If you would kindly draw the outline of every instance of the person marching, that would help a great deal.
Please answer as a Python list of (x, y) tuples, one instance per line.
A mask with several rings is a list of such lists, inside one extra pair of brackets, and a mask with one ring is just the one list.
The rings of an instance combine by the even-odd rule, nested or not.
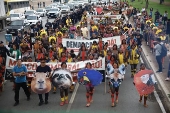
[(132, 47), (131, 48), (129, 52), (129, 57), (128, 62), (131, 66), (131, 78), (133, 78), (135, 73), (136, 73), (137, 65), (139, 62), (139, 58), (140, 56), (136, 45), (134, 44), (130, 46)]
[[(47, 65), (46, 64), (46, 59), (41, 59), (40, 62), (41, 60), (41, 64), (37, 67), (36, 72), (41, 72), (50, 74), (48, 76), (50, 79), (51, 75), (51, 68)], [(44, 102), (42, 96), (42, 94), (38, 94), (40, 102), (39, 101), (39, 106), (41, 106)], [(48, 104), (48, 99), (49, 93), (45, 93), (45, 104)]]
[(109, 84), (111, 92), (111, 99), (112, 105), (110, 106), (114, 107), (115, 105), (115, 100), (114, 96), (116, 93), (116, 103), (118, 103), (118, 97), (119, 91), (119, 87), (123, 79), (123, 75), (120, 74), (118, 70), (119, 66), (118, 68), (118, 63), (114, 63), (113, 65), (114, 71), (115, 72), (109, 75), (111, 76), (107, 76), (111, 79), (110, 80)]
[(31, 100), (30, 99), (30, 93), (28, 88), (27, 85), (26, 80), (27, 82), (26, 77), (28, 73), (27, 74), (27, 69), (25, 65), (23, 65), (21, 59), (17, 59), (17, 64), (18, 65), (14, 66), (13, 71), (13, 75), (15, 78), (15, 102), (14, 106), (17, 106), (19, 103), (19, 93), (20, 87), (22, 87), (27, 97), (27, 101)]
[(118, 60), (119, 66), (122, 64), (128, 65), (126, 64), (126, 60), (125, 53), (123, 51), (123, 49), (119, 49), (118, 56)]
[[(148, 107), (148, 105), (146, 103), (148, 95), (147, 94), (145, 95), (140, 95), (139, 103), (140, 102), (141, 103), (144, 96), (144, 107)], [(145, 64), (142, 63), (140, 66), (140, 70), (139, 71), (145, 70), (146, 69)], [(134, 85), (136, 84), (134, 83), (133, 83)]]
[[(90, 82), (90, 80), (86, 77), (85, 76), (79, 81), (84, 81), (82, 80), (86, 81), (86, 85), (85, 83), (86, 89), (86, 96), (87, 102), (86, 107), (89, 107), (90, 105), (93, 101), (92, 99), (94, 91), (94, 87)], [(92, 69), (92, 64), (89, 62), (87, 63), (85, 68), (88, 69)]]
[[(68, 92), (69, 88), (65, 88), (61, 87), (59, 88), (60, 90), (60, 95), (61, 99), (60, 106), (63, 106), (64, 104), (68, 104)], [(66, 62), (62, 62), (61, 65), (61, 69), (66, 70), (67, 69), (67, 65)]]

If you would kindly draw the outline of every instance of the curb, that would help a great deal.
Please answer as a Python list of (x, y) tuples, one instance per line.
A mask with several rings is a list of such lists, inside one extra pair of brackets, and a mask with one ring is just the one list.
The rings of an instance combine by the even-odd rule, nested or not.
[(148, 57), (150, 57), (145, 54), (147, 53), (145, 49), (143, 47), (142, 54), (142, 59), (144, 59), (144, 61), (148, 62), (146, 63), (149, 67), (149, 68), (153, 70), (155, 76), (158, 82), (158, 86), (161, 90), (163, 94), (165, 97), (166, 98), (161, 100), (164, 102), (161, 102), (165, 105), (163, 106), (166, 106), (166, 110), (170, 111), (170, 97), (169, 99), (168, 95), (170, 92), (169, 92), (167, 87), (165, 86), (163, 82), (165, 82), (159, 78), (161, 78), (160, 74), (156, 73), (154, 72), (156, 72), (156, 68), (154, 64), (152, 63), (154, 62), (150, 62), (148, 58)]

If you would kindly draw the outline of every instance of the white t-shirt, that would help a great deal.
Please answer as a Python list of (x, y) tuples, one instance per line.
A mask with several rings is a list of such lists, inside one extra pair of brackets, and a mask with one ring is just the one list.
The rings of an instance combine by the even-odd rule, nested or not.
[(85, 28), (81, 28), (83, 36), (83, 37), (87, 38), (88, 37), (87, 34), (88, 30), (87, 27), (83, 27)]

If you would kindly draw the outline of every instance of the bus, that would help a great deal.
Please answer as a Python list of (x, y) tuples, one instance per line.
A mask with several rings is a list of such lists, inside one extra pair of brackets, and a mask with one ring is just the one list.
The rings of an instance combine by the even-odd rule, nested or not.
[(28, 10), (30, 10), (30, 6), (29, 1), (31, 0), (4, 0), (4, 1), (5, 10), (8, 17), (10, 14), (11, 13), (23, 13)]

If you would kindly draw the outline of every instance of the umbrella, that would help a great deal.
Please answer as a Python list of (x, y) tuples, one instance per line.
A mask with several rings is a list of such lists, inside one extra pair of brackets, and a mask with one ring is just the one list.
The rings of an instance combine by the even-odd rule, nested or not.
[(97, 7), (96, 10), (98, 14), (101, 14), (103, 10), (103, 8), (101, 7)]
[(137, 90), (140, 95), (144, 95), (152, 93), (154, 90), (154, 86), (156, 82), (154, 75), (152, 70), (143, 70), (139, 71), (136, 75), (135, 73), (134, 80), (135, 86)]
[(94, 86), (95, 86), (99, 85), (102, 81), (103, 77), (101, 73), (95, 70), (91, 69), (82, 69), (84, 70), (80, 70), (78, 73), (78, 80), (79, 82), (82, 77), (85, 81), (86, 78), (86, 81), (90, 81), (90, 83)]

